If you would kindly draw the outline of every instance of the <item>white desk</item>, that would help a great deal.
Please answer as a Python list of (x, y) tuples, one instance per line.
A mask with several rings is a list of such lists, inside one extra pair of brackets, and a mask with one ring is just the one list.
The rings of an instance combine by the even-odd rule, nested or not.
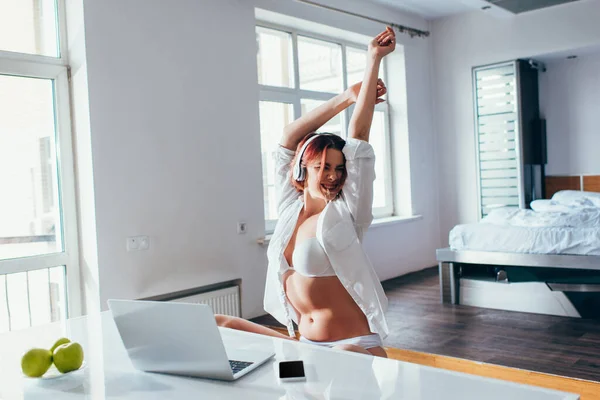
[[(0, 335), (0, 399), (7, 399), (220, 399), (264, 399), (395, 399), (418, 400), (422, 399), (499, 400), (577, 400), (579, 396), (571, 394), (478, 377), (404, 362), (321, 348), (316, 346), (224, 329), (222, 333), (226, 343), (235, 342), (250, 347), (256, 346), (274, 348), (276, 358), (233, 383), (146, 373), (133, 369), (109, 312), (71, 320), (63, 324), (56, 324)], [(86, 364), (83, 369), (54, 379), (35, 379), (23, 377), (20, 368), (20, 356), (31, 347), (50, 347), (55, 339), (65, 335), (82, 344), (86, 353)], [(276, 373), (278, 361), (300, 359), (305, 362), (307, 382), (279, 383)]]

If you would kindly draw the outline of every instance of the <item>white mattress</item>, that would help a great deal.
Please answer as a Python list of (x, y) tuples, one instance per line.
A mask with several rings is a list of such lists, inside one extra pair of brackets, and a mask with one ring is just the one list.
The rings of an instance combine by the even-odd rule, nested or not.
[(507, 252), (545, 254), (600, 255), (600, 228), (547, 227), (531, 227), (489, 224), (489, 223), (468, 224), (458, 225), (450, 232), (449, 240), (451, 249), (460, 250), (469, 250)]
[(600, 255), (600, 194), (574, 191), (563, 191), (555, 194), (551, 200), (537, 200), (531, 203), (532, 210), (525, 210), (512, 207), (505, 207), (494, 210), (479, 223), (458, 225), (450, 232), (449, 240), (451, 248), (457, 250), (469, 250), (526, 253), (551, 254)]

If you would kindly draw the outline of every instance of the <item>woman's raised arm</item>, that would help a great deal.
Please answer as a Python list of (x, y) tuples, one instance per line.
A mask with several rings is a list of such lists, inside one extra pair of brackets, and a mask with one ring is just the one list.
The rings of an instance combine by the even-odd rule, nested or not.
[(364, 79), (357, 98), (355, 108), (349, 124), (349, 136), (361, 140), (368, 141), (375, 106), (379, 94), (378, 81), (378, 76), (381, 60), (387, 55), (394, 51), (396, 42), (395, 38), (395, 34), (392, 28), (387, 27), (385, 31), (376, 36), (369, 44), (367, 65), (366, 66)]

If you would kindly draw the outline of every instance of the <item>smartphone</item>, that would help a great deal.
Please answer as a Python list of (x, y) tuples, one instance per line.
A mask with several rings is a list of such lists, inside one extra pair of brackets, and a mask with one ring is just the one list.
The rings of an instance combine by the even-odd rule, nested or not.
[(301, 381), (306, 379), (305, 374), (303, 361), (283, 361), (279, 362), (279, 376), (280, 380), (285, 381)]

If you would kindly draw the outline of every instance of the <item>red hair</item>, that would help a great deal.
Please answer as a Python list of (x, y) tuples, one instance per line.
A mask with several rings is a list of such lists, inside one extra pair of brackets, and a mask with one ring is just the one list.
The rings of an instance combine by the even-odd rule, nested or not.
[[(306, 165), (311, 162), (320, 160), (322, 165), (324, 166), (326, 162), (326, 157), (327, 149), (333, 149), (342, 151), (346, 143), (344, 139), (334, 134), (324, 134), (310, 133), (304, 137), (297, 147), (295, 156), (291, 164), (292, 172), (294, 169), (294, 165), (296, 165), (300, 150), (306, 142), (307, 140), (316, 135), (318, 137), (310, 142), (304, 151), (301, 162), (301, 168), (306, 168)], [(292, 184), (298, 192), (304, 192), (304, 181), (297, 182), (292, 175), (291, 180)], [(345, 157), (342, 152), (344, 159), (344, 169), (341, 177), (337, 184), (342, 187), (347, 177), (347, 171), (345, 168)], [(319, 179), (321, 181), (324, 168), (321, 168), (319, 172)]]

